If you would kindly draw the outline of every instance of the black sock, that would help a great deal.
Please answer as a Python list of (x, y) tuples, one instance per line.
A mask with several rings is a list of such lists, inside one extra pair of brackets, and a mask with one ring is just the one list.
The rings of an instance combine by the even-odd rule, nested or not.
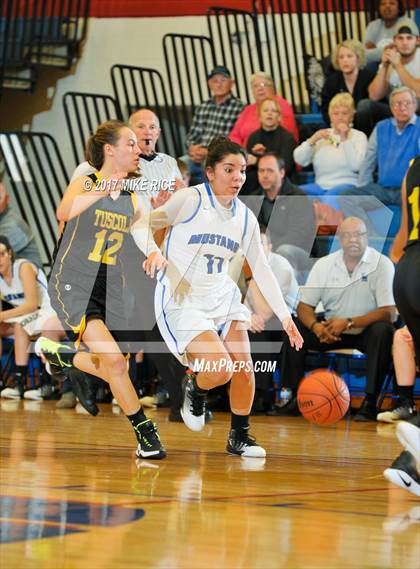
[(249, 428), (249, 415), (237, 415), (232, 412), (231, 415), (231, 428), (237, 430), (241, 429), (245, 430)]
[(396, 390), (398, 395), (401, 399), (405, 399), (411, 402), (413, 401), (413, 398), (414, 386), (404, 386), (396, 385)]
[(15, 367), (14, 376), (18, 378), (21, 383), (25, 385), (26, 381), (28, 370), (28, 366), (26, 365), (20, 366), (22, 365), (16, 365)]
[(201, 389), (197, 384), (196, 380), (196, 376), (193, 377), (193, 382), (194, 388), (197, 392), (199, 394), (203, 395), (207, 393), (209, 391), (207, 390)]
[(139, 426), (147, 420), (147, 418), (145, 415), (142, 407), (140, 407), (140, 409), (135, 413), (131, 415), (127, 415), (127, 419), (129, 420), (133, 427), (137, 435), (137, 430)]

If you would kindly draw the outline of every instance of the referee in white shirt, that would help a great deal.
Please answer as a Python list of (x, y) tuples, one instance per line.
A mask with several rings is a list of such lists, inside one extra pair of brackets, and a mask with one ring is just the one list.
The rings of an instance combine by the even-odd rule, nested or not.
[[(282, 386), (291, 388), (294, 396), (281, 414), (297, 414), (296, 394), (299, 383), (304, 375), (306, 350), (324, 351), (345, 348), (357, 349), (367, 355), (367, 371), (366, 396), (354, 420), (363, 421), (376, 420), (377, 409), (376, 402), (382, 385), (391, 364), (391, 351), (396, 311), (392, 291), (394, 267), (390, 259), (369, 246), (366, 227), (360, 218), (350, 217), (344, 220), (339, 228), (339, 234), (341, 249), (320, 259), (315, 263), (301, 292), (301, 296), (297, 311), (298, 316), (297, 325), (304, 339), (304, 349), (297, 352), (290, 348), (287, 338), (284, 339), (282, 366)], [(320, 302), (324, 311), (324, 320), (318, 320), (315, 310)]]

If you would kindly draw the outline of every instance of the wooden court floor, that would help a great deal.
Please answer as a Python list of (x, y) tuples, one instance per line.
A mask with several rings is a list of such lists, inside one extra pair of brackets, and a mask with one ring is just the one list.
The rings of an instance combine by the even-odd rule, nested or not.
[(0, 569), (23, 568), (39, 569), (190, 568), (387, 568), (418, 569), (420, 561), (420, 502), (414, 496), (388, 484), (382, 476), (382, 471), (401, 450), (392, 425), (360, 424), (343, 421), (332, 427), (313, 427), (300, 418), (254, 417), (252, 431), (269, 452), (266, 459), (243, 459), (224, 453), (229, 416), (220, 412), (202, 433), (192, 433), (182, 424), (168, 423), (166, 409), (148, 412), (157, 420), (169, 457), (161, 462), (135, 461), (133, 452), (134, 439), (125, 417), (112, 411), (111, 405), (102, 405), (100, 414), (95, 418), (72, 410), (56, 411), (54, 402), (3, 401), (1, 405), (1, 526)]

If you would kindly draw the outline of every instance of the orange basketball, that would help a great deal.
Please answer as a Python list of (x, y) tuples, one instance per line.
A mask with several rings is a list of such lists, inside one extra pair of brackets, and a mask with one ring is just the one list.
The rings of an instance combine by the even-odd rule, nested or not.
[(299, 387), (297, 395), (298, 404), (300, 412), (309, 422), (321, 425), (329, 425), (338, 422), (346, 413), (350, 404), (350, 395), (346, 384), (340, 377), (330, 370), (324, 369), (317, 369), (307, 375), (302, 381)]

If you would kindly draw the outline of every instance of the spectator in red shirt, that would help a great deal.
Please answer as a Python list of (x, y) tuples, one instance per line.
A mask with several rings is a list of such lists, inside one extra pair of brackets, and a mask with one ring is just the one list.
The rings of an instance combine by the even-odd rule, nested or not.
[(298, 141), (298, 132), (294, 112), (290, 104), (283, 98), (275, 94), (274, 82), (271, 76), (265, 72), (259, 71), (251, 76), (251, 87), (256, 102), (245, 107), (240, 114), (229, 135), (231, 140), (245, 147), (251, 133), (259, 129), (260, 125), (258, 111), (258, 107), (267, 97), (274, 97), (280, 105), (282, 118), (280, 124), (287, 130), (292, 133), (296, 141)]

